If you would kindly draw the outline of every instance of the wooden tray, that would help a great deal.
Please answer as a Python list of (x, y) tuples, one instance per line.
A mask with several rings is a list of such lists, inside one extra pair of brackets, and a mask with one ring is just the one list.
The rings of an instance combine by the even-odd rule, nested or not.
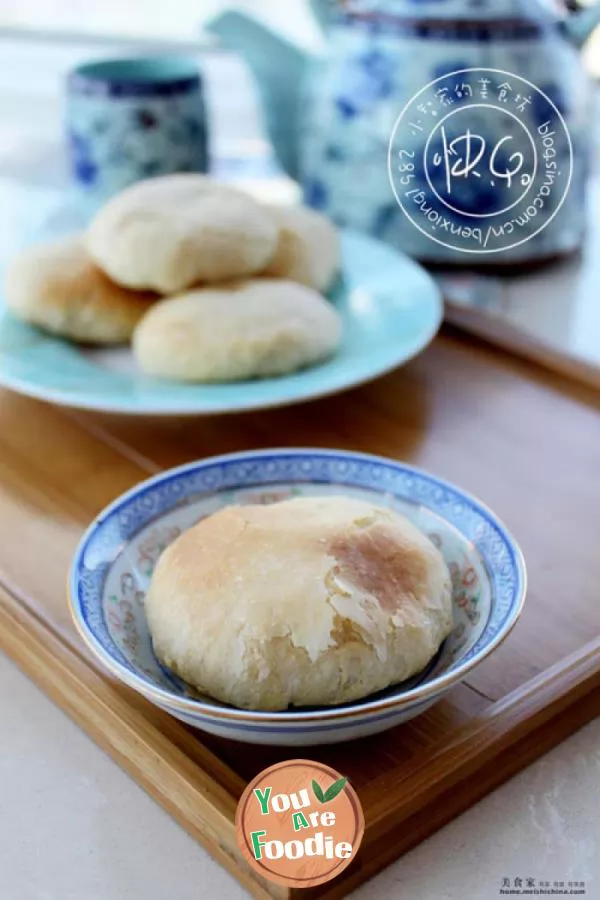
[[(600, 558), (597, 529), (600, 501), (600, 400), (594, 393), (447, 330), (426, 353), (403, 369), (357, 391), (287, 410), (191, 420), (151, 421), (69, 412), (0, 391), (0, 645), (22, 668), (233, 874), (257, 897), (340, 898), (600, 712)], [(303, 751), (350, 776), (364, 807), (367, 833), (358, 859), (339, 879), (317, 889), (291, 892), (262, 880), (243, 863), (234, 840), (234, 816), (237, 800), (249, 778), (276, 760), (291, 757), (290, 751), (251, 747), (199, 736), (109, 678), (88, 655), (70, 623), (65, 597), (65, 576), (80, 533), (99, 509), (135, 482), (160, 469), (210, 454), (278, 445), (342, 446), (413, 461), (481, 496), (505, 521), (522, 543), (530, 573), (530, 594), (522, 620), (506, 643), (444, 700), (416, 720), (383, 735), (343, 746)]]

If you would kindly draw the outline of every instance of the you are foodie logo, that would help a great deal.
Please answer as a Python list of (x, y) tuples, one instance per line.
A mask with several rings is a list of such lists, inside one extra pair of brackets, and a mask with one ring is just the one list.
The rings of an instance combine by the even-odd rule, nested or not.
[(236, 818), (236, 829), (238, 842), (246, 859), (252, 867), (267, 879), (291, 887), (314, 887), (337, 877), (355, 858), (364, 834), (364, 817), (358, 797), (346, 777), (327, 766), (306, 760), (291, 760), (273, 766), (263, 771), (248, 785), (239, 802)]

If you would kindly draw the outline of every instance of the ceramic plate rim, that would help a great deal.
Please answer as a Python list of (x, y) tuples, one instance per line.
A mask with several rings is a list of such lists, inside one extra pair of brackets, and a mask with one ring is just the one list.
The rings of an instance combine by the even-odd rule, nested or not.
[[(334, 721), (367, 716), (373, 713), (392, 708), (397, 710), (442, 693), (465, 678), (467, 673), (486, 658), (507, 638), (521, 615), (527, 592), (527, 570), (522, 551), (510, 531), (493, 511), (481, 500), (450, 482), (419, 467), (383, 456), (359, 452), (307, 447), (279, 447), (217, 455), (197, 460), (163, 471), (140, 482), (122, 494), (103, 509), (87, 528), (79, 542), (70, 567), (67, 586), (68, 605), (77, 630), (89, 648), (117, 678), (162, 707), (184, 711), (215, 721), (242, 722), (294, 724), (300, 725), (315, 721)], [(98, 526), (139, 493), (172, 478), (210, 465), (262, 457), (266, 455), (307, 455), (340, 456), (355, 460), (396, 465), (403, 469), (435, 481), (444, 487), (458, 493), (466, 500), (484, 513), (500, 531), (513, 551), (518, 588), (517, 598), (504, 626), (479, 653), (452, 671), (392, 698), (388, 697), (373, 701), (361, 700), (343, 708), (333, 707), (310, 712), (294, 711), (279, 711), (273, 712), (222, 707), (216, 707), (195, 699), (178, 697), (167, 690), (153, 685), (129, 670), (111, 656), (89, 630), (81, 615), (78, 597), (78, 573), (88, 544)]]

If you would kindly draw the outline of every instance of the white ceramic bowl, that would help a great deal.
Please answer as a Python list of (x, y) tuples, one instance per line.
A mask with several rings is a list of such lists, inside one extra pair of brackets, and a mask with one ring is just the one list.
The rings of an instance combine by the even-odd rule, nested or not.
[[(293, 746), (341, 742), (389, 729), (419, 714), (465, 677), (468, 672), (497, 647), (513, 627), (521, 611), (526, 591), (526, 574), (522, 554), (503, 524), (480, 502), (438, 478), (399, 462), (355, 453), (304, 449), (280, 449), (235, 454), (203, 460), (160, 474), (127, 492), (99, 515), (82, 538), (69, 574), (72, 616), (84, 640), (111, 673), (164, 710), (196, 728), (224, 737), (252, 743)], [(437, 544), (449, 565), (453, 581), (454, 629), (428, 668), (406, 682), (356, 702), (333, 707), (291, 709), (283, 712), (244, 711), (198, 695), (158, 662), (153, 652), (144, 612), (144, 598), (155, 563), (167, 544), (199, 519), (230, 503), (271, 502), (293, 496), (344, 494), (388, 505), (408, 516)]]

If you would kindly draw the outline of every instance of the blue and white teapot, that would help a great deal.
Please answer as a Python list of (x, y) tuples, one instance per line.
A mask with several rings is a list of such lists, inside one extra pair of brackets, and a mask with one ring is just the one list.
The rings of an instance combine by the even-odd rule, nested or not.
[(446, 264), (524, 263), (569, 253), (580, 245), (584, 225), (583, 202), (591, 150), (590, 91), (577, 51), (600, 20), (600, 5), (569, 15), (557, 0), (312, 0), (311, 5), (328, 39), (328, 54), (317, 59), (240, 12), (226, 11), (209, 25), (227, 47), (242, 54), (255, 75), (263, 102), (266, 126), (277, 156), (285, 171), (301, 183), (307, 203), (329, 214), (337, 223), (372, 233), (426, 262)]

